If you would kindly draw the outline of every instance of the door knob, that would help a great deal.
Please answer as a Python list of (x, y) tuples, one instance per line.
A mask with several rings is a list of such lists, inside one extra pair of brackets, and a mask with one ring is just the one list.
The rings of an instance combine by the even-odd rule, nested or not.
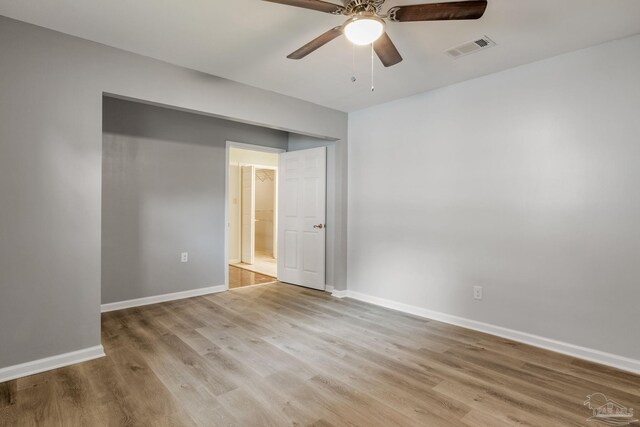
[(314, 225), (313, 228), (316, 229), (322, 229), (326, 227), (326, 225), (322, 224), (316, 224), (318, 225)]

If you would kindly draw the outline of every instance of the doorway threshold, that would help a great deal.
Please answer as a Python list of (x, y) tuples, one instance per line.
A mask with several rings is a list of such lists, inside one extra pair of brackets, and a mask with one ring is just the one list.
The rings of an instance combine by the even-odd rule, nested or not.
[(229, 265), (229, 289), (233, 289), (276, 282), (276, 278), (240, 268), (233, 265)]
[(265, 253), (256, 252), (253, 264), (241, 263), (230, 264), (232, 266), (253, 272), (272, 277), (273, 279), (277, 278), (277, 260), (269, 254)]

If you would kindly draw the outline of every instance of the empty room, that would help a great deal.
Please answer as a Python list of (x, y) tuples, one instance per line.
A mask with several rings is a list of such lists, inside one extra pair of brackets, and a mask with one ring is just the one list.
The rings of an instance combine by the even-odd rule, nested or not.
[(70, 1), (0, 0), (0, 427), (48, 426), (275, 426), (456, 426), (640, 426), (640, 0), (481, 0), (459, 1), (399, 0)]

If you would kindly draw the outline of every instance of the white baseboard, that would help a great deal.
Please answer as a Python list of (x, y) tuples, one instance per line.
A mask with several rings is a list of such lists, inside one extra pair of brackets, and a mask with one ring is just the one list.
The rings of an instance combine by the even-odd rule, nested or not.
[(584, 347), (498, 326), (468, 319), (430, 310), (386, 299), (351, 291), (334, 291), (333, 295), (340, 298), (347, 297), (414, 315), (502, 337), (515, 341), (556, 352), (577, 358), (601, 364), (637, 374), (640, 374), (640, 360), (633, 359)]
[(230, 259), (228, 262), (228, 264), (239, 264), (241, 263), (241, 259)]
[(101, 344), (93, 347), (53, 356), (0, 369), (0, 383), (27, 376), (51, 370), (98, 358), (105, 356), (104, 350)]
[(141, 306), (176, 300), (199, 296), (226, 291), (227, 287), (223, 285), (208, 287), (185, 291), (172, 293), (117, 302), (104, 304), (101, 305), (101, 312), (106, 312)]
[(325, 292), (332, 293), (334, 289), (333, 285), (327, 285), (329, 284), (325, 285)]
[(348, 291), (346, 290), (333, 290), (332, 292), (332, 296), (339, 298), (344, 298), (348, 296)]

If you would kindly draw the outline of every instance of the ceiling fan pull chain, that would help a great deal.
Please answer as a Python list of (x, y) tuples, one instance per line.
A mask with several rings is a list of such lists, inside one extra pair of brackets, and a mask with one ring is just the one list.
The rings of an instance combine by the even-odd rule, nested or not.
[(356, 48), (354, 44), (352, 47), (352, 72), (351, 81), (352, 83), (356, 83), (357, 79), (356, 77), (355, 64), (355, 56)]
[(371, 90), (372, 92), (375, 90), (374, 83), (374, 47), (372, 42), (371, 47)]

